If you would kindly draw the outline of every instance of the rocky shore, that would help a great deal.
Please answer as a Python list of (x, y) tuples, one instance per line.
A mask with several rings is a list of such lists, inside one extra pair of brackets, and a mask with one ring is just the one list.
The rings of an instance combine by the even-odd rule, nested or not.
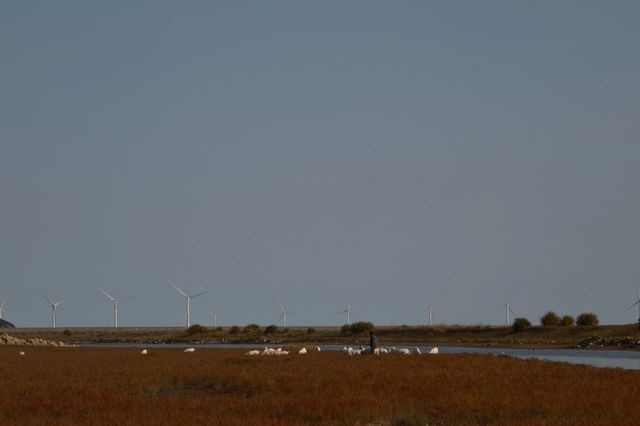
[(593, 336), (588, 338), (581, 341), (577, 344), (577, 348), (590, 348), (609, 347), (613, 346), (623, 348), (636, 348), (640, 347), (640, 338), (634, 337), (606, 338), (598, 336)]
[(23, 346), (67, 346), (62, 342), (58, 342), (37, 338), (20, 339), (3, 333), (4, 334), (0, 334), (0, 345)]

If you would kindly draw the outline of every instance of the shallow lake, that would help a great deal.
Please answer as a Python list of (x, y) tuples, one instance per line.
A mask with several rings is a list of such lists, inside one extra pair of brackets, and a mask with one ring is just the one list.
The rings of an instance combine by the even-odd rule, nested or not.
[[(589, 365), (599, 367), (634, 369), (640, 370), (640, 352), (634, 351), (592, 350), (564, 349), (524, 349), (502, 348), (454, 347), (442, 347), (438, 347), (440, 353), (475, 353), (512, 356), (518, 358), (530, 358)], [(249, 349), (264, 348), (265, 344), (141, 344), (124, 344), (89, 344), (80, 346), (130, 348), (184, 348), (189, 347), (239, 349)], [(344, 345), (320, 345), (320, 349), (338, 351), (342, 349)], [(417, 346), (423, 353), (429, 351), (433, 346)], [(396, 348), (407, 347), (414, 353), (416, 346), (404, 345), (396, 345)], [(273, 348), (279, 345), (268, 345)]]

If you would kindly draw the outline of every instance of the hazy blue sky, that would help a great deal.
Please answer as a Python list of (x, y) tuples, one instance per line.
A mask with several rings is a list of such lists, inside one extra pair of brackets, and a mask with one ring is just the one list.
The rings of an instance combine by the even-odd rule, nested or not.
[(291, 324), (343, 324), (345, 316), (334, 315), (352, 301), (354, 319), (383, 324), (424, 324), (426, 305), (447, 289), (434, 308), (437, 323), (504, 323), (503, 305), (511, 293), (514, 313), (534, 321), (549, 308), (564, 315), (594, 310), (605, 323), (633, 322), (634, 312), (623, 312), (636, 298), (640, 264), (640, 1), (504, 1), (321, 1), (182, 1), (5, 1), (0, 6), (0, 297), (8, 296), (5, 317), (19, 326), (49, 326), (51, 310), (37, 292), (65, 301), (59, 308), (59, 326), (111, 325), (111, 305), (95, 286), (102, 285), (118, 297), (136, 296), (121, 305), (121, 326), (179, 325), (184, 323), (184, 301), (168, 283), (171, 279), (192, 293), (215, 288), (215, 293), (193, 300), (193, 322), (211, 323), (207, 313), (216, 310), (221, 324), (276, 323), (279, 298), (291, 313)]

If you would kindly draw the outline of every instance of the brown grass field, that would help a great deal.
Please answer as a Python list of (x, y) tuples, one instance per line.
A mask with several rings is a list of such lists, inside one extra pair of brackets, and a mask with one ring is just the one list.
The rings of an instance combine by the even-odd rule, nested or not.
[(35, 425), (106, 424), (184, 424), (275, 425), (304, 424), (357, 425), (488, 424), (638, 424), (640, 420), (640, 371), (606, 369), (536, 360), (520, 360), (502, 356), (468, 354), (444, 355), (392, 355), (348, 357), (336, 352), (325, 351), (283, 356), (245, 356), (243, 350), (199, 349), (194, 353), (184, 353), (179, 349), (151, 349), (145, 357), (136, 349), (19, 347), (0, 347), (0, 424)]

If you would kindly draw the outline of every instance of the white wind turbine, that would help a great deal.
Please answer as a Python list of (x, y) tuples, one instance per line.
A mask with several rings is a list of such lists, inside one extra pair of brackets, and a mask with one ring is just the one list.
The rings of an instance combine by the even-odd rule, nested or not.
[(350, 325), (351, 323), (351, 303), (350, 301), (347, 305), (346, 309), (337, 313), (337, 314), (341, 314), (346, 313), (347, 319), (347, 325)]
[(185, 298), (186, 302), (186, 327), (189, 328), (191, 324), (191, 299), (213, 292), (213, 290), (203, 292), (192, 295), (188, 295), (183, 291), (173, 282), (169, 279), (169, 283)]
[(0, 320), (5, 318), (3, 318), (4, 310), (4, 306), (7, 298), (5, 295), (5, 297), (0, 305)]
[(127, 300), (132, 298), (133, 297), (129, 297), (122, 299), (117, 299), (107, 292), (104, 288), (100, 287), (99, 288), (104, 295), (113, 302), (114, 306), (114, 321), (113, 323), (115, 328), (119, 327), (118, 322), (118, 313), (119, 303), (122, 301)]
[(287, 311), (283, 305), (278, 300), (279, 308), (280, 306), (281, 313), (277, 320), (278, 322), (281, 318), (283, 322), (283, 327), (285, 328), (287, 327), (286, 322), (286, 320), (287, 314), (291, 314), (291, 313)]
[(37, 293), (43, 298), (50, 303), (52, 310), (52, 328), (56, 328), (57, 313), (57, 308), (63, 301), (64, 300), (57, 301), (59, 302), (54, 302), (46, 296), (41, 293)]
[(217, 328), (217, 313), (215, 312), (210, 312), (210, 314), (212, 317), (213, 327), (216, 328)]
[(639, 289), (638, 291), (638, 295), (635, 303), (633, 304), (628, 308), (627, 308), (625, 312), (630, 310), (635, 306), (637, 306), (636, 317), (636, 323), (640, 324), (640, 276), (639, 274), (637, 278), (638, 282)]
[(510, 326), (511, 324), (510, 317), (510, 313), (513, 314), (513, 312), (510, 305), (510, 301), (507, 301), (505, 305), (503, 305), (505, 309), (505, 313), (506, 317), (505, 316), (506, 322), (506, 326)]
[(432, 303), (427, 306), (427, 315), (428, 325), (432, 327), (433, 311), (433, 304), (437, 303), (439, 299), (443, 296), (446, 291), (447, 290), (443, 290)]
[(512, 296), (516, 289), (515, 285), (508, 298), (507, 302), (503, 305), (500, 306), (505, 308), (505, 317), (506, 325), (508, 328), (511, 324), (510, 318), (510, 314), (514, 314), (513, 310), (511, 308), (510, 301)]

